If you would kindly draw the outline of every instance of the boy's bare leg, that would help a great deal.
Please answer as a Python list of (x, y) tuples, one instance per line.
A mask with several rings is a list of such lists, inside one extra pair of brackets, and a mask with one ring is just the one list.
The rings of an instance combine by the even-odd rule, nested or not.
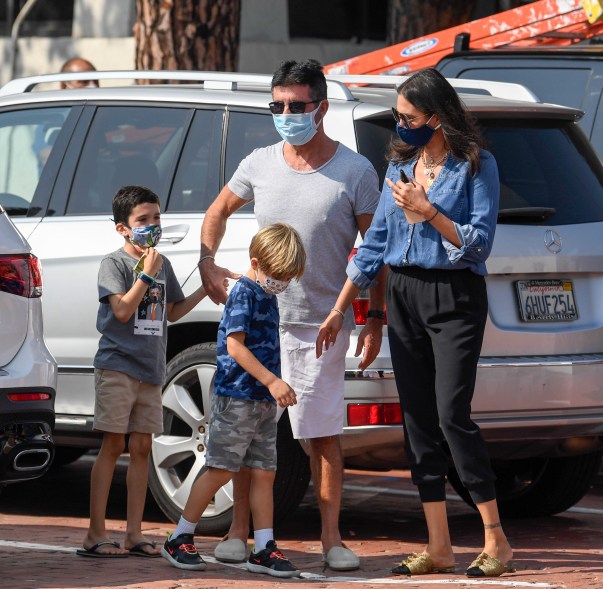
[[(142, 534), (142, 523), (148, 483), (148, 462), (152, 441), (151, 434), (132, 432), (129, 437), (128, 449), (130, 456), (126, 480), (127, 484), (127, 523), (125, 543), (124, 547), (129, 550), (141, 542), (149, 542)], [(139, 549), (149, 554), (160, 555), (160, 549), (154, 548), (150, 545), (142, 545)]]
[[(125, 435), (105, 431), (100, 451), (91, 472), (90, 491), (90, 520), (88, 532), (83, 542), (84, 549), (88, 549), (100, 542), (111, 542), (107, 535), (105, 523), (106, 509), (116, 461), (123, 452), (125, 443)], [(125, 554), (126, 550), (107, 544), (98, 548), (96, 552), (103, 554)]]
[(182, 516), (189, 522), (198, 522), (205, 510), (216, 493), (220, 488), (231, 480), (233, 473), (222, 469), (210, 467), (195, 481), (192, 487), (184, 510)]
[(254, 530), (273, 529), (273, 487), (275, 476), (275, 471), (271, 471), (256, 469), (247, 469), (250, 474), (251, 486), (249, 496), (249, 502), (253, 519)]
[[(225, 539), (231, 540), (238, 539), (246, 543), (249, 535), (250, 507), (251, 469), (242, 467), (239, 472), (234, 473), (233, 480), (233, 518), (229, 530)], [(272, 499), (272, 490), (269, 495)]]

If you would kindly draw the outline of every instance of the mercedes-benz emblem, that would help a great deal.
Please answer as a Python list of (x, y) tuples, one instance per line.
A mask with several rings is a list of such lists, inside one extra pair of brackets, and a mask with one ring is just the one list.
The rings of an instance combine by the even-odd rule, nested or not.
[(547, 250), (553, 254), (558, 254), (562, 249), (562, 241), (561, 237), (559, 233), (552, 229), (546, 229), (544, 237), (544, 243)]

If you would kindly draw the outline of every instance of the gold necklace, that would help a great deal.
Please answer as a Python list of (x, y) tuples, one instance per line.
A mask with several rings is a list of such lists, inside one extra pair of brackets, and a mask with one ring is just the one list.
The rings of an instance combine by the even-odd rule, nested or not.
[(421, 157), (424, 168), (423, 172), (425, 176), (427, 176), (426, 182), (429, 188), (432, 185), (435, 179), (435, 173), (434, 169), (439, 165), (443, 163), (447, 158), (450, 152), (448, 149), (441, 158), (436, 161), (429, 155), (430, 161), (431, 162), (427, 163), (426, 158), (426, 152), (424, 148), (422, 151)]

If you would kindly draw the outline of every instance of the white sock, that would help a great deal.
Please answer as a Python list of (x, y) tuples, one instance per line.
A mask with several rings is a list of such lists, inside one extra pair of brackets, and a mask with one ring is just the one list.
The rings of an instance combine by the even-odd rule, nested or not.
[(268, 542), (274, 539), (273, 533), (273, 529), (271, 527), (270, 529), (254, 530), (254, 552), (258, 552), (266, 548)]
[(176, 538), (182, 534), (194, 534), (196, 526), (196, 523), (190, 522), (186, 520), (182, 515), (174, 532), (170, 536), (169, 540)]

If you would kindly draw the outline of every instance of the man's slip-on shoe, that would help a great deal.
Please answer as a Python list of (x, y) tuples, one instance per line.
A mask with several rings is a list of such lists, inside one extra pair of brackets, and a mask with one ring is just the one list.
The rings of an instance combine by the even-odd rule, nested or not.
[(247, 547), (246, 543), (239, 539), (227, 539), (229, 540), (224, 540), (217, 544), (214, 553), (215, 558), (220, 561), (230, 563), (238, 563), (245, 562), (247, 558)]

